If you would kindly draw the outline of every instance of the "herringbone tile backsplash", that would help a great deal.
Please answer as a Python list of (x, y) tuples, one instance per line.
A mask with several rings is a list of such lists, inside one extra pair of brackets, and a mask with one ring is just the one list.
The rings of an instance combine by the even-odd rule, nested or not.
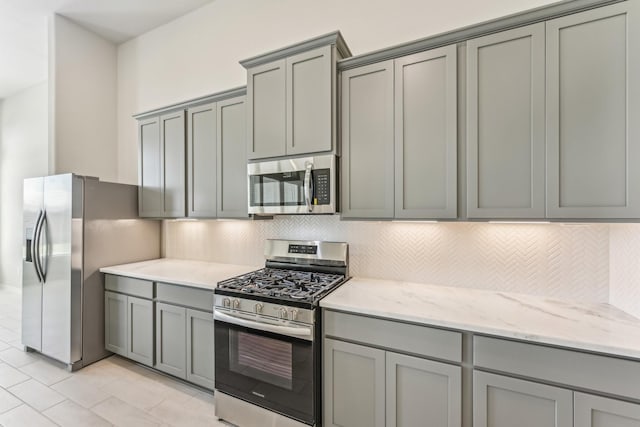
[(611, 224), (610, 231), (610, 302), (614, 305), (640, 318), (640, 224)]
[[(509, 291), (589, 302), (609, 302), (609, 224), (572, 225), (544, 224), (430, 223), (355, 221), (343, 221), (337, 216), (278, 216), (274, 220), (256, 221), (164, 221), (164, 253), (166, 257), (229, 263), (260, 265), (264, 263), (263, 251), (265, 238), (275, 238), (344, 241), (349, 243), (351, 275), (462, 287)], [(639, 266), (634, 272), (638, 274), (626, 280), (634, 286), (619, 286), (621, 295), (627, 287), (637, 288), (640, 271)], [(636, 239), (630, 251), (640, 255), (640, 239)], [(640, 227), (635, 234), (640, 236)]]

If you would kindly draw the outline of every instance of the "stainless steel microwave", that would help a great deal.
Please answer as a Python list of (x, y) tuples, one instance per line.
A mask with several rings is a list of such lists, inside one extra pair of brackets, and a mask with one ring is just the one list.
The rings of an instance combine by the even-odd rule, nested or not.
[(337, 161), (335, 155), (322, 155), (320, 156), (304, 157), (252, 163), (248, 164), (249, 205), (248, 210), (250, 214), (331, 214), (337, 212), (337, 172), (336, 167)]

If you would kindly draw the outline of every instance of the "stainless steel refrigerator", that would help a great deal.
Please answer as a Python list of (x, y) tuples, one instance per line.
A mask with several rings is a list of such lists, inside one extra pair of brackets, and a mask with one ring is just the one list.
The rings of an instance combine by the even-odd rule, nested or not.
[(22, 342), (27, 350), (34, 350), (65, 363), (73, 371), (111, 354), (105, 349), (104, 330), (104, 278), (99, 272), (100, 267), (157, 258), (160, 254), (160, 221), (138, 219), (137, 186), (104, 182), (95, 178), (64, 174), (24, 180), (23, 270), (22, 275), (23, 302), (22, 307)]

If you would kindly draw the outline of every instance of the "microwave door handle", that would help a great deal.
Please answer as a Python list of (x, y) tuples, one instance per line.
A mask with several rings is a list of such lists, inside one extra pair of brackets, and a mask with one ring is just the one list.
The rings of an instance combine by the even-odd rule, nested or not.
[(230, 314), (224, 313), (218, 310), (214, 310), (214, 320), (220, 321), (240, 326), (251, 328), (258, 330), (269, 332), (311, 340), (313, 337), (311, 328), (305, 327), (299, 327), (275, 325), (268, 323), (259, 322), (235, 316)]
[(313, 183), (311, 177), (312, 179), (312, 172), (313, 164), (310, 162), (306, 162), (306, 168), (304, 182), (304, 192), (305, 200), (308, 212), (312, 212), (312, 206), (311, 202), (312, 188)]

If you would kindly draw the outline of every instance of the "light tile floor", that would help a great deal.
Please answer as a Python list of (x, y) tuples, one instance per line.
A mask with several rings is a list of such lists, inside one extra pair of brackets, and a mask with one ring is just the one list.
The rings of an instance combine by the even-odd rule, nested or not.
[(20, 336), (21, 330), (21, 296), (18, 291), (0, 287), (0, 426), (9, 427), (94, 426), (98, 427), (107, 426), (135, 427), (152, 426), (195, 427), (200, 426), (229, 427), (214, 417), (213, 395), (143, 367), (118, 356), (112, 356), (73, 373), (66, 371), (60, 364), (36, 353), (26, 353), (22, 351)]

